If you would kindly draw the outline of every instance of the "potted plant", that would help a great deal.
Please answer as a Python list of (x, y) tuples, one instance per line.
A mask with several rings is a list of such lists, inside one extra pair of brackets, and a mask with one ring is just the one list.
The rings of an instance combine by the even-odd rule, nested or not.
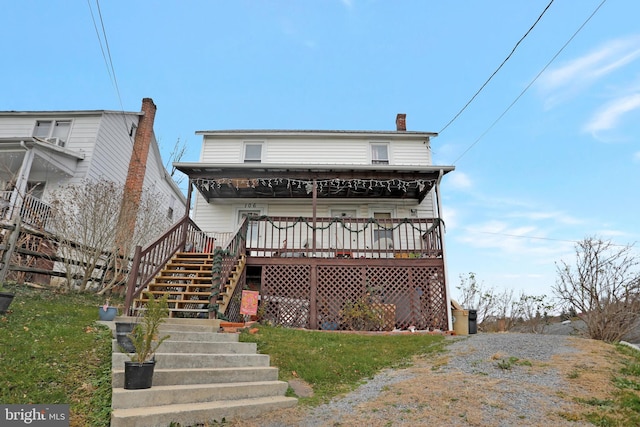
[(99, 320), (104, 321), (113, 321), (118, 313), (118, 308), (115, 306), (110, 306), (109, 302), (111, 301), (107, 297), (105, 304), (99, 307)]
[(15, 295), (4, 288), (2, 283), (0, 283), (0, 313), (5, 313), (8, 309)]
[(163, 295), (163, 297), (158, 299), (151, 293), (147, 293), (148, 301), (140, 320), (135, 326), (129, 336), (132, 341), (134, 349), (133, 353), (129, 354), (130, 360), (125, 362), (125, 370), (124, 375), (125, 389), (145, 389), (151, 387), (155, 361), (154, 355), (159, 346), (170, 336), (159, 337), (159, 327), (165, 320), (169, 313), (168, 306), (168, 294)]

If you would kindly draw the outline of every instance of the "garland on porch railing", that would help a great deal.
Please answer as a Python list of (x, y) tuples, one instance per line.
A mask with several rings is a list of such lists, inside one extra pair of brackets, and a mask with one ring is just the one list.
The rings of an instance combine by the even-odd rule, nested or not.
[(410, 225), (415, 230), (421, 233), (428, 233), (432, 231), (441, 224), (444, 226), (444, 221), (440, 218), (433, 218), (433, 224), (425, 230), (413, 223), (411, 219), (405, 218), (403, 219), (395, 225), (387, 227), (374, 218), (369, 218), (364, 224), (364, 228), (355, 230), (346, 224), (351, 220), (346, 221), (342, 218), (334, 218), (325, 226), (314, 226), (304, 217), (297, 217), (292, 224), (283, 226), (276, 225), (270, 217), (265, 215), (260, 216), (254, 216), (250, 217), (250, 220), (265, 220), (271, 224), (275, 229), (284, 230), (295, 227), (297, 224), (304, 223), (309, 228), (316, 231), (329, 229), (333, 224), (340, 223), (344, 228), (346, 230), (352, 233), (360, 233), (366, 231), (369, 226), (373, 225), (377, 226), (376, 230), (392, 231), (398, 229), (401, 225), (406, 224)]

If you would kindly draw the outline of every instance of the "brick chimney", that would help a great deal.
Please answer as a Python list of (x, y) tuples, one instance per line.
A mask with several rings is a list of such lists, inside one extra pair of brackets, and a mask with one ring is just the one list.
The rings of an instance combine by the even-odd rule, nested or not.
[[(120, 251), (129, 246), (135, 230), (137, 214), (142, 194), (149, 150), (153, 135), (153, 127), (157, 108), (151, 98), (144, 98), (142, 101), (142, 111), (139, 116), (136, 130), (124, 188), (124, 193), (119, 215), (116, 233), (116, 244)], [(121, 255), (127, 255), (122, 252)]]
[(396, 119), (396, 130), (399, 131), (406, 131), (406, 114), (400, 113), (398, 113)]

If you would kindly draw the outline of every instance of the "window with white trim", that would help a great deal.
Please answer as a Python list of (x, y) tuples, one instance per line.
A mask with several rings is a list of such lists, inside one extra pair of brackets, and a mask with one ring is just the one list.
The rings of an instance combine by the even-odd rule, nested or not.
[(246, 142), (244, 146), (244, 163), (261, 163), (262, 159), (262, 151), (263, 143), (259, 142)]
[(33, 136), (40, 138), (59, 146), (63, 147), (65, 146), (69, 136), (71, 124), (71, 120), (37, 120), (35, 126)]
[(389, 165), (389, 143), (370, 143), (371, 151), (371, 164), (380, 164)]

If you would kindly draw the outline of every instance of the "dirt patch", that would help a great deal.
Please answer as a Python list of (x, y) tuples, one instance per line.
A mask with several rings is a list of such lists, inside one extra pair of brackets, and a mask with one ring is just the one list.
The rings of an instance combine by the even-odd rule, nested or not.
[[(497, 378), (480, 372), (472, 374), (446, 369), (449, 358), (446, 354), (428, 358), (416, 358), (413, 367), (389, 372), (408, 378), (382, 387), (370, 400), (349, 405), (350, 395), (338, 399), (341, 404), (314, 408), (298, 407), (267, 414), (262, 417), (234, 422), (229, 425), (256, 426), (414, 426), (418, 425), (451, 426), (589, 426), (583, 416), (591, 409), (578, 399), (606, 399), (615, 391), (611, 383), (612, 376), (620, 369), (622, 356), (610, 345), (598, 341), (568, 337), (566, 343), (576, 351), (539, 360), (531, 359), (522, 364), (514, 364), (504, 377)], [(536, 375), (547, 375), (551, 372), (558, 377), (554, 386), (539, 385), (535, 380)], [(473, 347), (456, 351), (457, 358), (466, 352), (470, 363), (475, 363)], [(496, 351), (490, 363), (497, 364), (500, 359), (508, 356)], [(515, 372), (512, 379), (508, 373)]]

